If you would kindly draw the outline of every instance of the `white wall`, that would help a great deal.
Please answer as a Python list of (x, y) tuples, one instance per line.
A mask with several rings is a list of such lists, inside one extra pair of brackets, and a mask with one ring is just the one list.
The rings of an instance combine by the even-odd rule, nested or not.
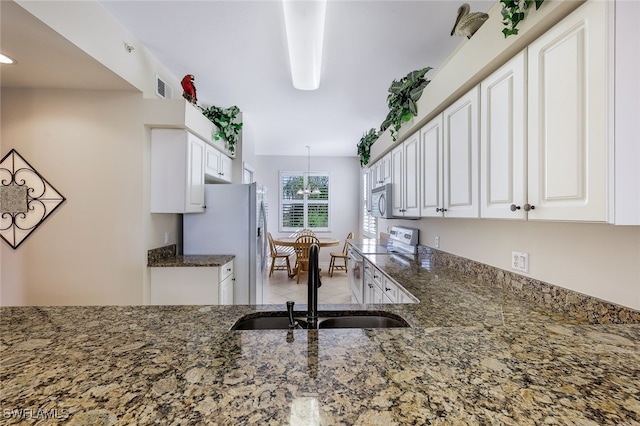
[[(311, 171), (329, 171), (331, 178), (331, 232), (321, 235), (339, 239), (343, 241), (349, 232), (359, 233), (358, 216), (359, 178), (359, 159), (355, 157), (315, 157), (311, 156)], [(274, 237), (290, 235), (289, 231), (282, 233), (278, 231), (279, 171), (307, 171), (307, 157), (293, 156), (255, 156), (255, 175), (256, 181), (265, 184), (268, 190), (269, 211), (268, 224), (268, 229)], [(330, 262), (330, 251), (340, 251), (341, 247), (320, 250), (320, 262)]]
[(448, 219), (424, 218), (416, 221), (380, 219), (379, 230), (386, 233), (387, 226), (399, 223), (420, 229), (420, 244), (434, 247), (434, 236), (439, 236), (441, 250), (509, 271), (511, 251), (529, 252), (529, 273), (523, 275), (565, 288), (635, 309), (640, 309), (640, 226), (617, 226), (605, 224), (545, 222), (472, 219)]
[(1, 149), (4, 154), (14, 148), (59, 191), (67, 198), (66, 202), (15, 251), (2, 242), (0, 294), (1, 305), (80, 305), (141, 304), (148, 287), (146, 249), (163, 245), (164, 230), (171, 230), (173, 243), (178, 236), (178, 215), (149, 215), (148, 198), (148, 162), (149, 132), (142, 124), (140, 109), (141, 94), (132, 92), (3, 89), (1, 95)]

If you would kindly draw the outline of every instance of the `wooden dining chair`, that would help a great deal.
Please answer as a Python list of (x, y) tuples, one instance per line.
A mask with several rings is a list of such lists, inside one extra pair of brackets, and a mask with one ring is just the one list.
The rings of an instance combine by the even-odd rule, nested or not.
[(313, 236), (315, 237), (316, 235), (314, 231), (310, 229), (305, 228), (297, 232), (296, 237), (308, 235)]
[(297, 283), (299, 283), (301, 272), (308, 271), (309, 255), (309, 251), (311, 244), (318, 244), (319, 246), (319, 241), (317, 237), (309, 235), (303, 235), (297, 237), (294, 243), (294, 250), (296, 254), (296, 261), (295, 272), (297, 275)]
[[(268, 232), (268, 238), (270, 250), (271, 261), (271, 265), (269, 275), (270, 278), (274, 270), (287, 270), (288, 277), (292, 275), (291, 267), (289, 257), (292, 254), (287, 252), (277, 250), (277, 247), (272, 236), (270, 232)], [(284, 258), (286, 263), (282, 264), (283, 263), (278, 264), (278, 259), (283, 259)]]
[[(330, 252), (329, 276), (332, 277), (335, 269), (347, 271), (347, 251), (348, 245), (346, 240), (353, 238), (353, 233), (351, 232), (347, 235), (342, 251), (338, 253), (334, 252)], [(336, 259), (342, 259), (344, 265), (336, 264)]]

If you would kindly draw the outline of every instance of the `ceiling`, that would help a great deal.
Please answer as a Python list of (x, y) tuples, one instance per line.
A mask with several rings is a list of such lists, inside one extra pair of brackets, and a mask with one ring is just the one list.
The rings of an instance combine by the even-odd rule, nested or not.
[[(246, 1), (186, 1), (156, 0), (122, 1), (99, 0), (106, 10), (130, 32), (180, 80), (185, 74), (194, 74), (199, 105), (236, 106), (242, 110), (245, 124), (243, 137), (254, 144), (256, 155), (307, 155), (307, 144), (313, 156), (356, 156), (356, 146), (363, 134), (373, 127), (378, 128), (387, 114), (386, 97), (389, 84), (413, 70), (429, 66), (434, 68), (427, 77), (431, 76), (465, 38), (449, 36), (461, 0), (428, 1), (328, 0), (320, 88), (315, 91), (300, 91), (293, 88), (289, 69), (282, 6), (278, 0)], [(62, 38), (16, 5), (9, 7), (2, 0), (2, 49), (14, 44), (31, 42), (30, 59), (20, 59), (21, 72), (13, 72), (2, 66), (2, 86), (25, 87), (33, 86), (68, 87), (69, 83), (84, 88), (124, 90), (128, 84), (85, 55), (69, 44), (61, 50), (67, 59), (52, 56), (52, 45)], [(488, 11), (494, 2), (467, 0), (473, 11)]]

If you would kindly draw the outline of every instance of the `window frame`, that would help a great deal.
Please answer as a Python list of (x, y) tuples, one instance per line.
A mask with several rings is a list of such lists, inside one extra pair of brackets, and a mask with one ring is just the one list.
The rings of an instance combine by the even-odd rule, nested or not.
[(363, 237), (377, 238), (378, 222), (378, 218), (371, 215), (371, 209), (369, 203), (371, 195), (371, 169), (362, 169), (360, 182), (361, 186), (360, 199), (360, 229)]
[[(318, 233), (327, 233), (331, 232), (332, 222), (331, 218), (332, 202), (332, 186), (331, 173), (327, 171), (291, 171), (281, 170), (279, 173), (279, 201), (278, 205), (279, 209), (278, 222), (278, 228), (279, 232), (296, 232), (303, 228), (308, 228)], [(309, 195), (303, 195), (302, 200), (285, 200), (283, 196), (283, 178), (286, 176), (301, 176), (303, 179), (303, 187), (308, 184), (308, 178), (315, 176), (327, 177), (327, 181), (328, 193), (327, 200), (309, 200)], [(284, 205), (302, 204), (303, 208), (303, 225), (301, 228), (297, 227), (285, 227), (283, 224)], [(327, 204), (327, 227), (310, 227), (308, 223), (308, 208), (310, 204)]]

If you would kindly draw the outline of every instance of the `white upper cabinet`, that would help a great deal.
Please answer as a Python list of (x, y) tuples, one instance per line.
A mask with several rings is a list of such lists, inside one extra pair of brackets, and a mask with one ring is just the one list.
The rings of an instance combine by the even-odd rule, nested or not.
[(219, 151), (208, 145), (206, 146), (205, 169), (205, 174), (207, 178), (213, 177), (218, 178), (220, 171), (220, 159), (222, 154)]
[(531, 44), (528, 49), (528, 165), (529, 171), (528, 194), (529, 220), (607, 221), (607, 115), (608, 99), (606, 2), (590, 1), (583, 5)]
[(374, 189), (389, 183), (391, 183), (391, 153), (387, 153), (387, 154), (371, 166), (370, 169), (371, 188)]
[(395, 216), (402, 216), (403, 205), (403, 198), (402, 193), (404, 189), (403, 187), (404, 167), (404, 148), (403, 144), (400, 144), (391, 151), (392, 177), (391, 181), (392, 185), (392, 214)]
[(231, 182), (232, 178), (232, 160), (223, 153), (211, 146), (207, 144), (206, 148), (205, 175), (207, 181), (215, 183), (222, 181), (223, 182)]
[(443, 187), (443, 134), (442, 113), (425, 125), (420, 131), (420, 186), (421, 216), (426, 217), (442, 217), (444, 204)]
[(420, 186), (419, 182), (420, 156), (420, 139), (420, 132), (416, 133), (403, 142), (404, 148), (404, 181), (403, 196), (404, 200), (403, 215), (413, 217), (420, 217)]
[(446, 217), (456, 217), (475, 218), (479, 217), (479, 176), (478, 172), (479, 154), (479, 87), (476, 87), (460, 98), (443, 112), (444, 138), (444, 212)]
[(391, 151), (392, 186), (392, 210), (394, 216), (419, 217), (420, 213), (419, 170), (419, 163), (420, 159), (419, 150), (419, 132), (417, 132)]
[(205, 208), (204, 197), (204, 178), (205, 142), (191, 133), (181, 129), (152, 129), (151, 152), (151, 198), (150, 209), (152, 213), (194, 213), (203, 212)]
[(523, 220), (528, 216), (524, 208), (527, 201), (526, 124), (526, 52), (521, 52), (481, 83), (481, 136), (480, 144), (481, 148), (480, 215), (484, 218), (518, 219)]

